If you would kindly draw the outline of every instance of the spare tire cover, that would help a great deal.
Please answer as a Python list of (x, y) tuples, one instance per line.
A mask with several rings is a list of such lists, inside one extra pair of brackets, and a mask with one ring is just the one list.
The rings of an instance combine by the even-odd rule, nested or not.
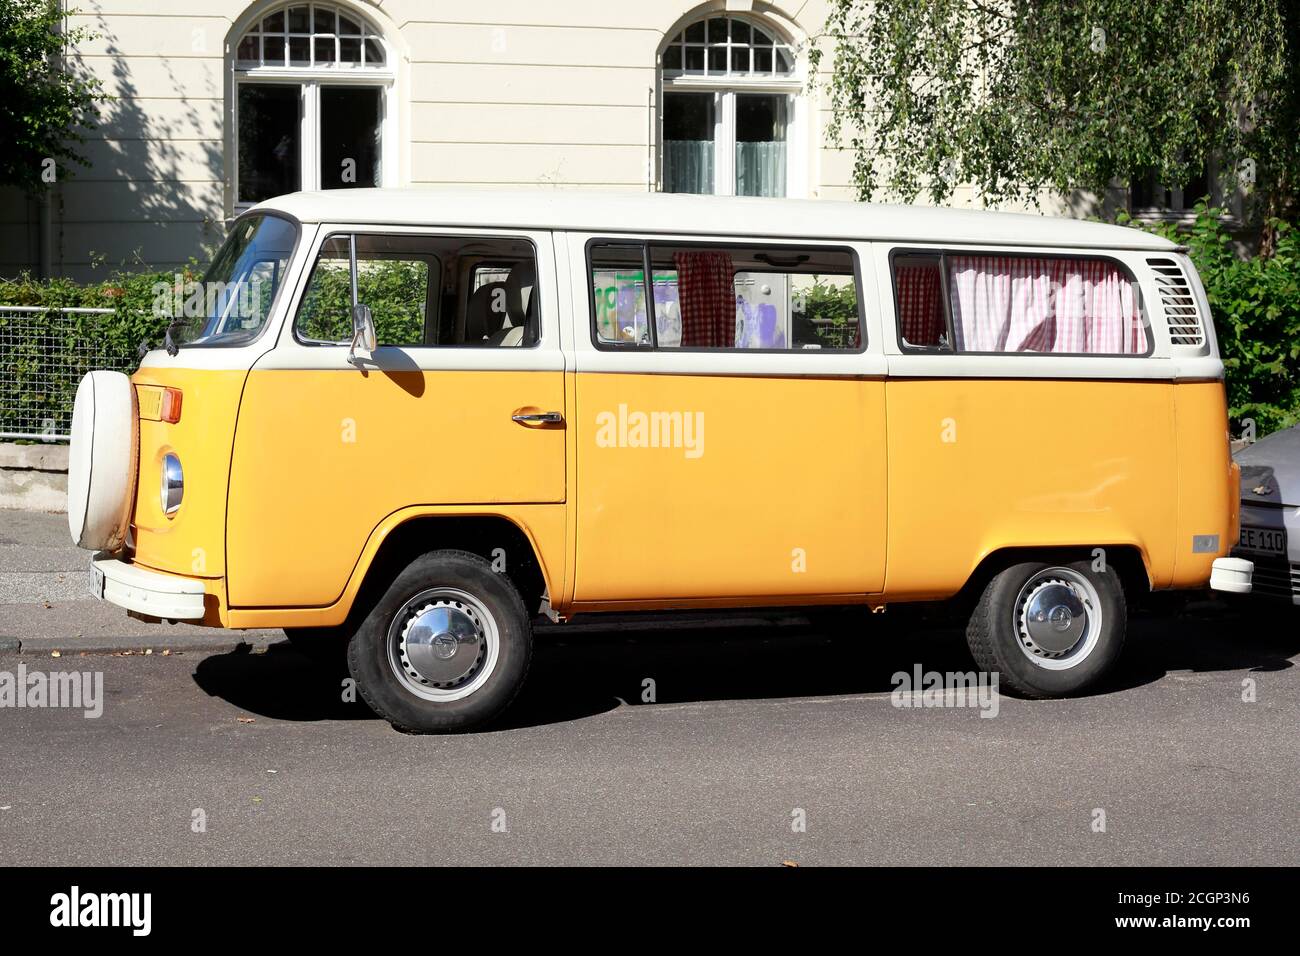
[(134, 389), (128, 377), (120, 372), (98, 370), (86, 373), (77, 389), (72, 420), (68, 480), (68, 522), (72, 539), (82, 549), (117, 551), (124, 544), (135, 491), (138, 449), (138, 414)]

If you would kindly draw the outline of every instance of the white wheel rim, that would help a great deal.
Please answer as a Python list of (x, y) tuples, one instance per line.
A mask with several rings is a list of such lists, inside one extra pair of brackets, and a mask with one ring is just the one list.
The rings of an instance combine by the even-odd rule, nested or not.
[(1050, 567), (1037, 572), (1022, 586), (1014, 605), (1012, 624), (1018, 646), (1023, 655), (1036, 666), (1048, 670), (1063, 671), (1077, 666), (1089, 657), (1098, 644), (1102, 630), (1103, 620), (1100, 598), (1096, 588), (1086, 576), (1070, 568)]
[(406, 601), (391, 620), (386, 639), (386, 655), (391, 671), (405, 689), (421, 699), (442, 703), (463, 699), (476, 692), (491, 676), (497, 664), (500, 648), (500, 632), (494, 617), (481, 600), (459, 588), (440, 587), (424, 590)]

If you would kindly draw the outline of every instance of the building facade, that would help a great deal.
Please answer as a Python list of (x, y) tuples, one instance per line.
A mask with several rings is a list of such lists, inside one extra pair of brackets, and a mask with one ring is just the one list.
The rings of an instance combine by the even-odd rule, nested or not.
[[(64, 176), (41, 203), (11, 191), (0, 193), (0, 276), (25, 271), (84, 279), (102, 278), (116, 269), (168, 269), (211, 252), (231, 219), (260, 199), (300, 189), (407, 185), (608, 189), (851, 199), (853, 154), (826, 141), (827, 78), (809, 76), (809, 52), (822, 38), (828, 0), (375, 0), (167, 0), (88, 0), (70, 5), (69, 26), (86, 26), (96, 35), (71, 51), (74, 65), (100, 79), (111, 97), (82, 150), (90, 164)], [(978, 203), (970, 189), (958, 189), (953, 205)]]

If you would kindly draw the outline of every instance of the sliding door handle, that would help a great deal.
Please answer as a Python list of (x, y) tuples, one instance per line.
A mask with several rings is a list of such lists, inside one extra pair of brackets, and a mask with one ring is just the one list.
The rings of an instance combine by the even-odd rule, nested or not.
[(528, 413), (518, 413), (511, 416), (514, 422), (523, 424), (560, 423), (564, 421), (562, 413), (557, 411), (549, 411), (551, 412)]

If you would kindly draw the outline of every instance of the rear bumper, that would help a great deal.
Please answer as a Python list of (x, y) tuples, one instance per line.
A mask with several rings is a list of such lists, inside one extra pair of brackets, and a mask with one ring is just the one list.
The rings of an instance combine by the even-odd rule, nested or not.
[(1236, 557), (1221, 557), (1213, 562), (1209, 588), (1219, 591), (1238, 594), (1249, 594), (1252, 589), (1252, 579), (1255, 565), (1252, 561)]
[(168, 620), (201, 620), (205, 613), (205, 586), (203, 581), (155, 571), (108, 556), (96, 556), (91, 563), (91, 589), (94, 596), (140, 614)]

